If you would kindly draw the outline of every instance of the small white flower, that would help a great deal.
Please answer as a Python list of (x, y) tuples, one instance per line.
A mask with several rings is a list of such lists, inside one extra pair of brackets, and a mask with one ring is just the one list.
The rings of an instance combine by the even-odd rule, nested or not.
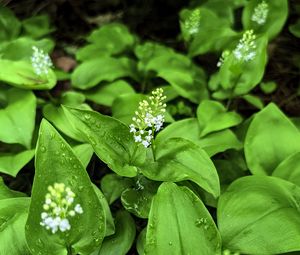
[(33, 55), (31, 56), (31, 60), (32, 66), (36, 75), (40, 76), (47, 75), (49, 72), (49, 70), (53, 65), (49, 56), (42, 50), (37, 48), (37, 47), (34, 46), (32, 47), (33, 51)]
[(253, 30), (247, 30), (243, 35), (235, 49), (233, 50), (233, 54), (238, 61), (244, 62), (248, 62), (252, 60), (253, 60), (256, 55), (256, 45), (255, 41), (256, 37), (253, 33)]
[(62, 219), (59, 223), (59, 227), (60, 231), (65, 232), (66, 230), (70, 230), (71, 228), (70, 224), (68, 220), (69, 219)]
[(200, 10), (199, 8), (192, 11), (190, 16), (185, 20), (184, 25), (185, 29), (189, 32), (188, 33), (192, 35), (198, 33), (200, 26)]
[(83, 212), (83, 210), (80, 204), (76, 204), (75, 209), (74, 207), (74, 211), (80, 214), (84, 213)]
[(263, 1), (256, 6), (252, 15), (251, 18), (252, 21), (255, 22), (260, 25), (263, 25), (266, 21), (268, 14), (269, 10), (268, 5), (265, 1)]

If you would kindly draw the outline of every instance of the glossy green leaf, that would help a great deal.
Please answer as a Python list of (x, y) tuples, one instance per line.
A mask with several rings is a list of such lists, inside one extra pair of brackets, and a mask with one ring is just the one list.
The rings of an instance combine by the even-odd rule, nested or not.
[(261, 176), (248, 176), (236, 180), (219, 199), (218, 208), (218, 224), (223, 241), (223, 246), (233, 251), (237, 251), (243, 254), (256, 254), (260, 255), (271, 254), (281, 254), (293, 251), (299, 251), (300, 247), (300, 234), (299, 236), (300, 223), (299, 210), (300, 188), (293, 184), (275, 177)]
[(21, 90), (16, 88), (11, 88), (4, 92), (7, 105), (4, 109), (0, 109), (0, 121), (1, 125), (0, 134), (0, 141), (7, 143), (18, 143), (24, 145), (27, 149), (31, 148), (31, 142), (34, 128), (35, 124), (36, 104), (36, 99), (33, 93), (30, 91)]
[(204, 136), (212, 132), (222, 130), (230, 127), (235, 126), (242, 122), (241, 116), (235, 112), (227, 112), (225, 107), (220, 103), (216, 101), (207, 100), (202, 101), (197, 109), (197, 116), (201, 131), (200, 136)]
[(148, 229), (144, 228), (139, 234), (136, 242), (136, 249), (139, 255), (144, 255), (144, 250), (145, 246), (144, 248), (146, 241), (146, 230)]
[[(72, 249), (74, 253), (88, 254), (95, 250), (101, 243), (105, 234), (105, 215), (104, 210), (95, 192), (91, 182), (82, 164), (68, 144), (63, 139), (55, 129), (44, 119), (41, 124), (36, 152), (35, 170), (35, 174), (32, 191), (32, 197), (26, 227), (26, 236), (28, 245), (32, 252), (36, 253), (49, 254), (66, 255), (68, 250)], [(81, 204), (84, 213), (69, 219), (71, 227), (71, 229), (65, 233), (58, 232), (53, 234), (47, 229), (40, 225), (41, 217), (43, 210), (43, 205), (47, 191), (47, 187), (56, 183), (63, 183), (69, 187), (76, 195), (75, 202)]]
[(20, 170), (34, 157), (34, 150), (25, 150), (27, 151), (23, 151), (16, 153), (0, 153), (0, 172), (8, 174), (15, 177)]
[(220, 193), (219, 179), (215, 167), (207, 154), (200, 146), (188, 140), (181, 138), (170, 138), (162, 144), (157, 145), (155, 152), (156, 162), (149, 159), (146, 162), (141, 168), (142, 173), (148, 178), (152, 180), (163, 181), (169, 181), (176, 182), (186, 180), (192, 181), (215, 197), (218, 197)]
[(105, 238), (101, 246), (98, 250), (91, 254), (92, 255), (121, 255), (128, 254), (127, 252), (129, 251), (133, 243), (135, 237), (136, 231), (135, 223), (134, 221), (128, 212), (124, 211), (118, 211), (116, 215), (115, 223), (116, 225), (116, 233), (113, 235), (109, 237)]
[(27, 196), (24, 193), (12, 190), (7, 187), (4, 182), (1, 176), (0, 178), (0, 200), (5, 199), (20, 197), (22, 197)]
[(300, 186), (300, 164), (299, 166), (300, 158), (300, 152), (298, 152), (288, 157), (279, 164), (276, 168), (272, 174), (272, 175), (286, 180), (299, 186)]
[(130, 187), (134, 187), (134, 182), (132, 178), (128, 178), (120, 176), (116, 174), (106, 174), (101, 180), (101, 189), (107, 200), (109, 204), (112, 204), (115, 200), (119, 198), (124, 190)]
[(145, 250), (146, 254), (160, 255), (171, 254), (175, 255), (188, 254), (199, 254), (200, 250), (202, 255), (221, 254), (221, 238), (214, 222), (210, 214), (207, 210), (202, 202), (191, 190), (186, 187), (180, 187), (173, 183), (163, 183), (158, 190), (157, 194), (153, 199), (147, 227)]
[(81, 89), (88, 89), (93, 87), (100, 83), (100, 82), (105, 81), (111, 82), (119, 78), (126, 77), (131, 77), (136, 79), (136, 71), (135, 62), (128, 58), (118, 58), (120, 59), (109, 57), (103, 57), (95, 59), (89, 60), (84, 62), (77, 67), (72, 74), (71, 80), (73, 87)]
[(0, 59), (0, 81), (1, 81), (10, 85), (24, 89), (41, 90), (47, 90), (53, 88), (56, 84), (56, 78), (54, 72), (50, 69), (47, 77), (40, 77), (35, 74), (30, 62), (20, 61), (13, 61), (4, 59)]
[(116, 119), (96, 112), (76, 109), (71, 109), (67, 110), (65, 107), (66, 112), (70, 112), (75, 118), (73, 124), (93, 147), (96, 154), (103, 162), (107, 164), (110, 169), (122, 176), (131, 177), (136, 176), (137, 172), (137, 167), (135, 166), (143, 161), (145, 152), (142, 148), (137, 148), (129, 129), (126, 125)]
[(88, 165), (90, 161), (94, 151), (93, 150), (92, 146), (89, 144), (80, 144), (73, 147), (74, 153), (75, 153), (77, 157), (81, 162), (85, 169)]
[(5, 8), (5, 7), (1, 5), (0, 8), (0, 32), (1, 30), (0, 37), (0, 42), (7, 41), (5, 40), (10, 40), (15, 38), (19, 35), (21, 27), (21, 23), (20, 22), (9, 8)]
[(261, 33), (267, 34), (269, 39), (273, 39), (282, 29), (286, 21), (288, 14), (288, 1), (286, 0), (266, 1), (268, 7), (268, 11), (266, 19), (264, 23), (260, 24), (252, 20), (255, 8), (263, 1), (259, 0), (250, 0), (247, 4), (243, 10), (242, 18), (242, 22), (245, 29), (254, 29), (255, 33), (263, 34)]
[(250, 104), (257, 108), (261, 110), (262, 109), (264, 108), (264, 104), (260, 97), (249, 94), (245, 95), (241, 97)]
[(297, 128), (293, 124), (280, 110), (275, 104), (271, 103), (258, 113), (254, 117), (248, 129), (245, 141), (245, 155), (248, 167), (253, 174), (257, 174), (270, 175), (281, 162), (287, 157), (296, 152), (300, 151), (300, 134)]
[(134, 92), (133, 88), (130, 85), (130, 84), (122, 80), (118, 80), (118, 81), (94, 88), (85, 92), (84, 93), (87, 99), (88, 99), (98, 104), (99, 104), (107, 106), (112, 106), (115, 99), (119, 96), (126, 94), (133, 94)]
[[(0, 200), (0, 254), (19, 255), (30, 255), (29, 249), (28, 249), (25, 237), (25, 226), (26, 220), (28, 213), (28, 209), (30, 201), (30, 198), (21, 197), (19, 198), (12, 198), (4, 199)], [(38, 242), (39, 238), (34, 241)]]
[(39, 16), (34, 16), (26, 19), (22, 21), (23, 27), (25, 34), (33, 38), (39, 38), (48, 34), (53, 31), (53, 28), (50, 27), (50, 23), (49, 18), (47, 15), (37, 15)]
[(121, 199), (122, 204), (125, 209), (133, 214), (138, 217), (143, 218), (148, 218), (148, 216), (150, 209), (153, 196), (155, 195), (158, 187), (160, 183), (159, 182), (155, 182), (148, 180), (145, 178), (139, 178), (138, 176), (137, 184), (132, 188), (128, 188), (122, 192)]

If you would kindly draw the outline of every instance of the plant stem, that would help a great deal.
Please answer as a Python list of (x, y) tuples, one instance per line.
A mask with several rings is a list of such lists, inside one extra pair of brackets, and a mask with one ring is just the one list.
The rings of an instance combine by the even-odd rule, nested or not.
[(154, 137), (151, 144), (151, 148), (153, 156), (154, 161), (156, 161), (155, 152), (155, 146)]

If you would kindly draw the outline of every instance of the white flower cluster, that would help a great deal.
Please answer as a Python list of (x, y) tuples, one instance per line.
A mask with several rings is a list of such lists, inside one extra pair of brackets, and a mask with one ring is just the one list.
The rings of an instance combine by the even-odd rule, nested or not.
[(59, 230), (62, 232), (72, 229), (70, 223), (67, 217), (69, 216), (72, 217), (78, 214), (82, 214), (83, 210), (80, 204), (76, 204), (73, 209), (72, 205), (74, 201), (75, 195), (69, 187), (66, 187), (64, 183), (54, 183), (53, 187), (52, 185), (48, 186), (48, 192), (45, 197), (45, 201), (43, 206), (44, 212), (41, 213), (41, 220), (40, 225), (45, 227), (48, 231), (50, 229), (53, 234)]
[(193, 10), (190, 16), (185, 20), (184, 25), (186, 29), (191, 35), (197, 33), (199, 31), (200, 19), (200, 8)]
[(135, 112), (135, 117), (132, 118), (133, 122), (130, 126), (130, 132), (134, 134), (134, 138), (135, 142), (141, 143), (146, 148), (150, 145), (152, 140), (154, 137), (154, 132), (158, 132), (162, 128), (164, 121), (164, 114), (166, 110), (166, 104), (162, 102), (166, 99), (166, 96), (163, 96), (163, 88), (158, 88), (152, 92), (152, 95), (146, 100), (140, 101), (138, 111)]
[(265, 1), (263, 1), (256, 6), (252, 15), (251, 18), (252, 21), (258, 23), (259, 25), (263, 25), (266, 21), (268, 14), (269, 10), (268, 5)]
[(34, 70), (35, 74), (39, 76), (46, 75), (49, 73), (49, 69), (53, 66), (52, 62), (48, 54), (44, 53), (44, 51), (37, 48), (37, 47), (34, 46), (32, 47), (33, 51), (33, 55), (31, 56), (31, 60), (32, 66)]
[(233, 53), (235, 57), (238, 61), (245, 62), (247, 62), (253, 60), (256, 55), (256, 43), (255, 41), (256, 37), (253, 33), (253, 30), (248, 30), (244, 32), (242, 39), (241, 39), (236, 47), (233, 51)]

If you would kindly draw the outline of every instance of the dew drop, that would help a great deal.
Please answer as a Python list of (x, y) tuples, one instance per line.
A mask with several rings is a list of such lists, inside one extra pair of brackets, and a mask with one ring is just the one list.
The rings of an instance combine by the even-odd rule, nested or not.
[(82, 192), (84, 188), (84, 186), (79, 186), (78, 188), (80, 192)]
[(84, 114), (84, 118), (87, 120), (90, 120), (91, 116), (90, 114)]
[(46, 147), (45, 146), (41, 146), (40, 148), (41, 152), (46, 152)]
[(173, 244), (170, 240), (169, 245), (170, 246), (174, 245)]

